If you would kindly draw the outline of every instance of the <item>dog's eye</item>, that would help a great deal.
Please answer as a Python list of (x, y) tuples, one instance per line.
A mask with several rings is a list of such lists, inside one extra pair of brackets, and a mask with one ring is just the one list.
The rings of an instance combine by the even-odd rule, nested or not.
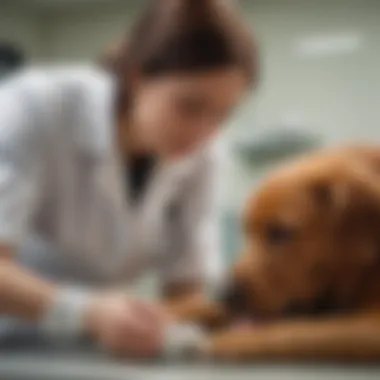
[(292, 239), (294, 235), (294, 230), (289, 227), (282, 225), (278, 224), (268, 225), (267, 230), (266, 239), (269, 244), (274, 245), (279, 245), (287, 243)]

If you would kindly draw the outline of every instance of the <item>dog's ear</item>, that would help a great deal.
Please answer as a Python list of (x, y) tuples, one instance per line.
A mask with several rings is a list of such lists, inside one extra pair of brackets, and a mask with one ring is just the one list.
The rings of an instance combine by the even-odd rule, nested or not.
[(334, 215), (339, 216), (347, 209), (350, 203), (352, 195), (352, 185), (343, 178), (339, 178), (338, 176), (322, 176), (313, 181), (310, 187), (310, 192), (313, 202), (317, 205), (318, 209), (322, 211), (327, 215), (333, 217)]
[(343, 178), (347, 192), (349, 204), (352, 210), (361, 213), (376, 215), (376, 214), (380, 217), (380, 176), (378, 172), (374, 170), (372, 166), (356, 163), (347, 163), (346, 169)]
[(373, 256), (373, 254), (379, 252), (380, 242), (380, 177), (378, 173), (374, 173), (371, 168), (353, 163), (348, 163), (340, 168), (335, 173), (326, 173), (315, 180), (311, 188), (313, 198), (319, 208), (323, 213), (326, 223), (331, 223), (335, 233), (341, 233), (345, 240), (362, 246), (361, 253), (365, 256)]
[(331, 218), (332, 221), (344, 218), (354, 218), (358, 220), (375, 222), (377, 220), (380, 227), (380, 177), (378, 173), (374, 173), (371, 168), (353, 163), (348, 162), (343, 165), (333, 172), (329, 172), (323, 173), (313, 180), (311, 184), (311, 190), (312, 198), (318, 208)]

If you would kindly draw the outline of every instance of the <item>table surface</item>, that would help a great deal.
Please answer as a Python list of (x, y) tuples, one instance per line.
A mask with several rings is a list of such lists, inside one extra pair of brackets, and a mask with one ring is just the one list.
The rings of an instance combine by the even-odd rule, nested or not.
[(380, 366), (364, 367), (350, 366), (346, 367), (336, 366), (307, 365), (300, 366), (292, 365), (269, 365), (231, 366), (206, 364), (160, 363), (129, 363), (113, 360), (103, 353), (89, 347), (61, 348), (29, 344), (21, 347), (14, 347), (0, 350), (0, 380), (7, 380), (135, 380), (169, 380), (173, 379), (190, 380), (216, 379), (221, 380), (251, 380), (255, 378), (262, 380), (308, 380), (330, 379), (339, 380), (369, 380), (380, 379)]

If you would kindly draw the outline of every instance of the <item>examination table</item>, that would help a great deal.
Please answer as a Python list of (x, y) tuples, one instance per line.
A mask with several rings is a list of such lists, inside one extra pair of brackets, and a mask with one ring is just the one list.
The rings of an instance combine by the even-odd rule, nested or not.
[(263, 365), (259, 364), (240, 366), (234, 366), (198, 363), (188, 364), (161, 362), (148, 363), (136, 362), (125, 362), (112, 359), (102, 352), (85, 343), (79, 347), (54, 347), (30, 337), (15, 337), (4, 346), (0, 347), (0, 380), (158, 380), (248, 380), (256, 379), (261, 380), (305, 380), (309, 379), (316, 380), (322, 379), (347, 380), (355, 379), (360, 380), (371, 380), (380, 379), (380, 366), (355, 366), (299, 365)]

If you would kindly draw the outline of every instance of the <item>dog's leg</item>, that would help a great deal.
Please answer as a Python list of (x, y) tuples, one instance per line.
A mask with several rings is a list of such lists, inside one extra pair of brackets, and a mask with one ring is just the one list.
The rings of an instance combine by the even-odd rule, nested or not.
[(178, 322), (190, 322), (199, 324), (206, 327), (213, 328), (224, 324), (228, 318), (227, 314), (221, 306), (211, 301), (200, 295), (196, 295), (194, 296), (189, 296), (173, 302), (168, 302), (165, 304), (165, 308), (171, 316), (172, 315)]
[(211, 339), (209, 347), (209, 354), (216, 358), (227, 360), (247, 361), (262, 360), (299, 361), (343, 361), (372, 362), (380, 360), (380, 313), (324, 320), (284, 322), (276, 324), (253, 328), (249, 330), (231, 330), (214, 335)]

